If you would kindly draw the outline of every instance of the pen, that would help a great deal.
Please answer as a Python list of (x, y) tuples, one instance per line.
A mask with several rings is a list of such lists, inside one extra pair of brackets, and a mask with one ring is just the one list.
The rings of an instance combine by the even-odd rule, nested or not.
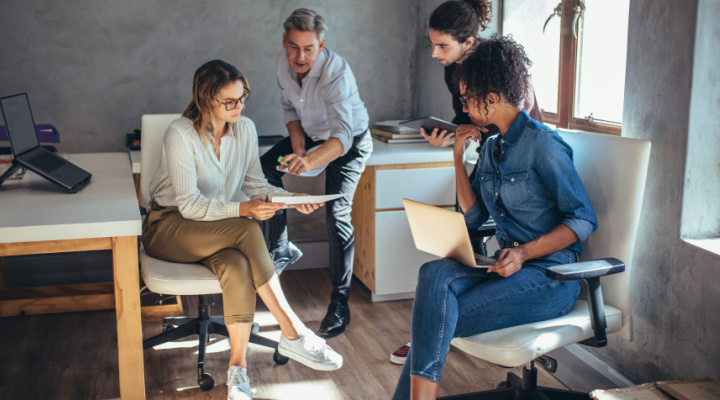
[[(279, 162), (277, 163), (281, 163), (284, 157), (283, 156), (279, 156), (277, 161)], [(281, 165), (286, 166), (287, 168), (288, 164), (289, 163), (282, 163)]]

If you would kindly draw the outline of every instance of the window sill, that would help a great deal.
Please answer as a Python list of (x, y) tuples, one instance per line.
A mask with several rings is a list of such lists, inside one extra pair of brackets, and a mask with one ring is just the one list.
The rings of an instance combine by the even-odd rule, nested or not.
[(682, 238), (682, 240), (691, 245), (702, 249), (712, 253), (720, 256), (720, 238), (696, 239)]

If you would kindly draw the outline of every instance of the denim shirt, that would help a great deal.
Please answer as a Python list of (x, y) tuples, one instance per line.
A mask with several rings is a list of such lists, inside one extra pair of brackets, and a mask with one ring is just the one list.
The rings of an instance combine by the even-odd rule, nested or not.
[[(574, 165), (572, 148), (553, 130), (534, 120), (533, 121), (523, 109), (504, 136), (496, 135), (488, 138), (480, 153), (477, 172), (472, 187), (478, 199), (464, 216), (469, 229), (476, 229), (492, 216), (497, 226), (496, 237), (501, 248), (514, 247), (534, 240), (556, 228), (560, 224), (568, 225), (580, 240), (564, 249), (539, 258), (563, 264), (576, 261), (581, 251), (580, 246), (597, 227), (597, 220), (592, 206)], [(502, 157), (498, 163), (496, 146), (502, 147)]]

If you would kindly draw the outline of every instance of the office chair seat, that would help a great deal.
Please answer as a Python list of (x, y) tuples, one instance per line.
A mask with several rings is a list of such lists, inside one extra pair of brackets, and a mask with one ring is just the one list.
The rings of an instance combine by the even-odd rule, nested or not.
[(169, 262), (154, 258), (146, 254), (144, 249), (141, 245), (140, 250), (141, 276), (150, 291), (155, 293), (159, 293), (171, 295), (194, 295), (217, 294), (223, 293), (216, 276), (213, 272), (202, 264), (192, 263), (177, 263)]
[[(548, 352), (593, 337), (593, 331), (587, 302), (579, 299), (569, 313), (560, 318), (501, 329), (463, 338), (456, 338), (452, 341), (452, 345), (465, 352), (474, 356), (498, 365), (509, 367), (522, 366)], [(605, 311), (607, 322), (607, 332), (611, 333), (620, 330), (622, 326), (622, 314), (620, 310), (606, 304)]]

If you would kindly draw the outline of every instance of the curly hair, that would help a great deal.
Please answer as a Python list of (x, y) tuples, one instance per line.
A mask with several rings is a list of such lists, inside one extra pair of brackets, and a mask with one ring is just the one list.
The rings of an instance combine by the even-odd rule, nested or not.
[(511, 104), (520, 104), (529, 90), (530, 82), (530, 75), (527, 69), (533, 64), (525, 53), (524, 48), (509, 37), (500, 37), (493, 35), (489, 40), (481, 41), (475, 51), (462, 62), (453, 77), (454, 85), (459, 85), (461, 81), (466, 87), (465, 94), (466, 98), (474, 98), (479, 101), (485, 101), (489, 93), (495, 93)]
[(481, 30), (485, 30), (491, 20), (492, 14), (492, 4), (487, 0), (452, 0), (447, 1), (436, 8), (433, 12), (430, 17), (429, 25), (431, 29), (451, 35), (457, 41), (461, 43), (471, 37), (476, 38)]

